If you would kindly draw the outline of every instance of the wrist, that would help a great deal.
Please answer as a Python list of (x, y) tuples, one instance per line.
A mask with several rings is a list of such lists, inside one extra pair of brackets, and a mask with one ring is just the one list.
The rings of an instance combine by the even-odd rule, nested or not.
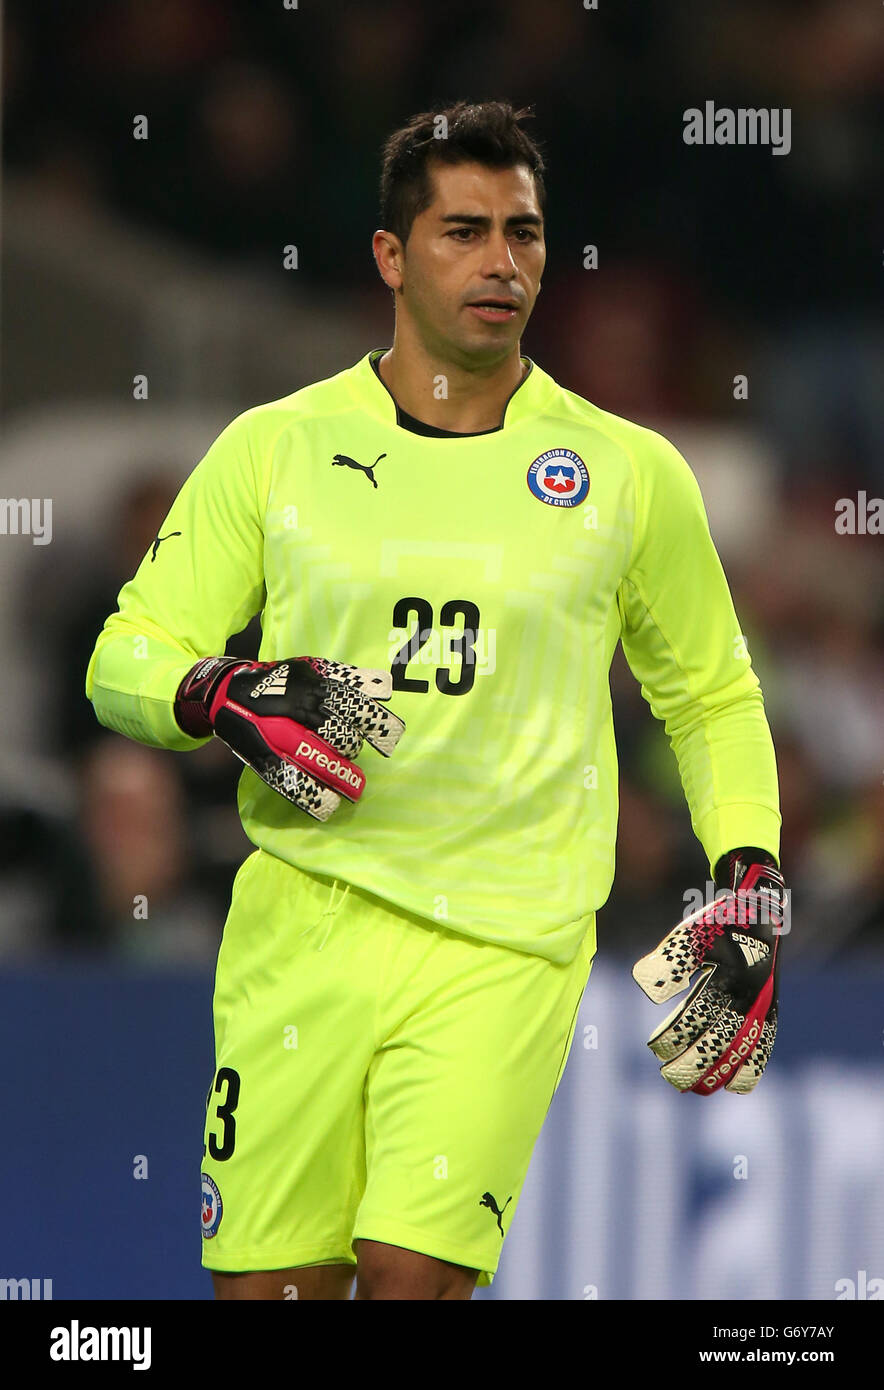
[(174, 715), (179, 727), (192, 738), (203, 738), (211, 736), (214, 731), (211, 711), (214, 698), (222, 681), (235, 671), (253, 664), (246, 660), (230, 657), (208, 657), (197, 662), (188, 672), (179, 685), (174, 701)]
[(752, 846), (734, 849), (721, 856), (715, 868), (714, 881), (716, 889), (725, 888), (735, 892), (739, 887), (749, 867), (754, 864), (762, 865), (772, 869), (779, 879), (778, 861), (768, 851)]

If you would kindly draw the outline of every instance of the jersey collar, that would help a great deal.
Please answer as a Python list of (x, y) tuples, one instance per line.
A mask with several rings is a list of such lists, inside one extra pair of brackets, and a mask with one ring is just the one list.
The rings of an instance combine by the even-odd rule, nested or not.
[[(371, 359), (387, 352), (389, 348), (377, 348), (370, 351), (347, 372), (351, 393), (364, 411), (385, 423), (396, 425), (396, 402), (372, 366)], [(528, 363), (528, 373), (513, 391), (505, 407), (502, 428), (498, 433), (506, 431), (524, 420), (535, 416), (555, 391), (555, 382), (530, 359), (522, 355), (522, 361)], [(483, 436), (466, 434), (465, 439)]]

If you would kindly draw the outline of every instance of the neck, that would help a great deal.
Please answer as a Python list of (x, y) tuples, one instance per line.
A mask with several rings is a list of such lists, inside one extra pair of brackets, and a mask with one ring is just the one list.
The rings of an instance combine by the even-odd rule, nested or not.
[[(393, 346), (379, 361), (378, 366), (382, 379), (401, 409), (424, 423), (442, 429), (465, 433), (476, 433), (497, 428), (501, 423), (505, 405), (525, 374), (517, 342), (507, 356), (487, 366), (471, 367), (458, 364), (428, 348), (415, 334), (406, 332), (397, 320)], [(444, 381), (445, 395), (440, 397), (440, 378)]]

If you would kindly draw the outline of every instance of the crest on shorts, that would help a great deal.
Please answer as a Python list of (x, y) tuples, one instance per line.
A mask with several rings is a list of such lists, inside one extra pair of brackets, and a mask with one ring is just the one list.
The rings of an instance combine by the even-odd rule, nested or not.
[(201, 1224), (202, 1234), (205, 1239), (210, 1239), (216, 1235), (223, 1213), (223, 1204), (218, 1187), (210, 1176), (204, 1173), (201, 1176), (202, 1193), (201, 1210)]

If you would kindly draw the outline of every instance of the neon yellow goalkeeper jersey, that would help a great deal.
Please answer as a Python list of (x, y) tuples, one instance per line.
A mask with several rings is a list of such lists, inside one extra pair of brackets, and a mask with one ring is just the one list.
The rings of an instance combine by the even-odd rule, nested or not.
[(240, 415), (224, 430), (184, 484), (150, 549), (99, 635), (85, 685), (100, 723), (141, 742), (181, 750), (201, 746), (176, 724), (172, 702), (183, 675), (202, 656), (223, 653), (228, 637), (262, 613), (261, 660), (313, 655), (394, 672), (392, 708), (408, 726), (390, 759), (363, 748), (366, 788), (358, 804), (344, 802), (325, 824), (314, 821), (244, 769), (237, 801), (245, 832), (256, 845), (293, 865), (352, 884), (447, 929), (565, 963), (571, 961), (609, 893), (614, 874), (618, 774), (608, 672), (618, 641), (674, 751), (694, 829), (711, 867), (731, 848), (753, 844), (778, 857), (780, 820), (774, 751), (762, 701), (693, 473), (675, 447), (656, 432), (614, 416), (561, 387), (531, 360), (497, 431), (452, 437), (425, 436), (398, 424), (397, 405), (372, 366), (379, 348), (348, 370)]

